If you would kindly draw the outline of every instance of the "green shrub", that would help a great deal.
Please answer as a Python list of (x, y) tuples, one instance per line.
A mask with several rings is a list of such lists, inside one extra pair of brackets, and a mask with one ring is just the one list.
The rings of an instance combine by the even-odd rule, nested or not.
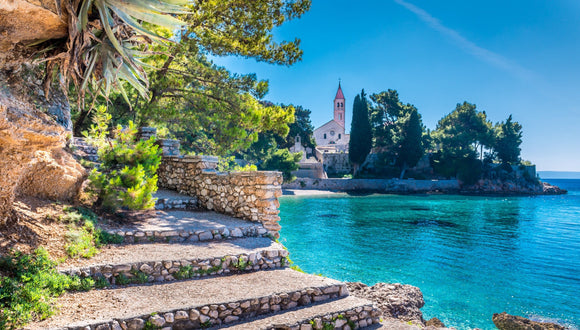
[(139, 284), (143, 284), (148, 282), (148, 275), (141, 271), (134, 271), (132, 272), (134, 276), (134, 277), (132, 282), (135, 283)]
[(102, 276), (98, 276), (95, 282), (95, 288), (100, 289), (107, 287), (110, 285), (109, 281), (104, 277)]
[(99, 107), (95, 118), (96, 124), (91, 127), (90, 132), (86, 133), (99, 148), (98, 154), (102, 164), (98, 169), (93, 169), (89, 177), (91, 185), (91, 191), (97, 195), (97, 206), (109, 211), (115, 211), (121, 207), (132, 209), (149, 209), (154, 207), (155, 201), (152, 195), (157, 191), (157, 177), (156, 173), (161, 160), (161, 152), (155, 142), (155, 137), (148, 140), (137, 140), (137, 129), (131, 121), (127, 127), (117, 126), (114, 132), (115, 139), (107, 139), (106, 134), (110, 116), (102, 115), (107, 110), (103, 107)]
[(186, 265), (188, 266), (180, 266), (179, 270), (173, 274), (174, 277), (179, 280), (188, 279), (192, 277), (193, 277), (194, 274), (193, 269), (191, 265)]
[(257, 167), (252, 164), (247, 164), (244, 166), (240, 166), (235, 160), (235, 156), (224, 157), (218, 156), (217, 172), (239, 172), (256, 171)]
[(127, 276), (122, 273), (115, 277), (115, 283), (118, 285), (127, 285), (131, 283), (132, 281)]
[(25, 254), (16, 251), (10, 255), (0, 258), (0, 268), (6, 276), (0, 278), (0, 329), (14, 329), (23, 327), (27, 323), (35, 319), (42, 320), (54, 314), (52, 303), (55, 297), (59, 296), (66, 290), (74, 290), (88, 284), (58, 272), (55, 263), (50, 260), (47, 251), (42, 249), (38, 249), (32, 254)]
[(275, 152), (260, 165), (260, 170), (274, 170), (281, 171), (283, 175), (284, 182), (289, 182), (293, 181), (296, 177), (292, 175), (292, 171), (298, 170), (299, 166), (297, 163), (301, 160), (301, 153), (292, 153), (285, 149), (280, 149)]
[(85, 226), (79, 229), (72, 229), (66, 234), (66, 238), (69, 243), (65, 248), (68, 256), (72, 258), (89, 258), (93, 256), (98, 253), (98, 249), (95, 245), (94, 236), (94, 227), (91, 231), (90, 226)]

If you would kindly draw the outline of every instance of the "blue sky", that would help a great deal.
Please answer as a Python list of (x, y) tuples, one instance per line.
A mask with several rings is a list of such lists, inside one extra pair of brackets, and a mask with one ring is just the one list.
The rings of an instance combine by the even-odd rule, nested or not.
[(347, 131), (350, 126), (353, 98), (364, 88), (368, 94), (396, 88), (403, 102), (414, 104), (419, 110), (427, 127), (434, 129), (438, 120), (454, 109), (457, 103), (467, 101), (476, 104), (479, 110), (485, 110), (493, 122), (505, 120), (510, 114), (523, 125), (522, 157), (535, 163), (540, 170), (580, 171), (580, 0), (488, 0), (484, 1), (430, 0), (391, 0), (377, 1), (313, 0), (312, 9), (300, 19), (286, 23), (275, 32), (277, 40), (292, 40), (296, 37), (302, 39), (303, 61), (290, 67), (272, 65), (241, 58), (218, 58), (213, 61), (237, 73), (256, 73), (260, 79), (270, 80), (270, 92), (265, 99), (278, 103), (302, 105), (312, 111), (311, 119), (316, 127), (332, 119), (332, 103), (340, 77), (347, 104)]

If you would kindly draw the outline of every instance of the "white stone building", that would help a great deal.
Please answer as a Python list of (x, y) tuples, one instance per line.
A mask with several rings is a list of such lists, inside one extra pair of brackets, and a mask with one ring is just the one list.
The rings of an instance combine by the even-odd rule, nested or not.
[(333, 119), (318, 128), (314, 130), (314, 138), (318, 147), (332, 147), (329, 149), (334, 149), (337, 151), (347, 151), (349, 142), (350, 135), (345, 133), (345, 99), (339, 82), (338, 90), (333, 103), (334, 109), (334, 115)]

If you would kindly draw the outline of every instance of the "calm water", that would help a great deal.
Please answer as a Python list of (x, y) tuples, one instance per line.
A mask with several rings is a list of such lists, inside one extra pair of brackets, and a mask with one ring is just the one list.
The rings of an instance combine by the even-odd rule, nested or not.
[(414, 196), (393, 195), (301, 197), (281, 197), (282, 241), (290, 251), (292, 260), (304, 270), (347, 281), (360, 281), (370, 285), (380, 282), (397, 282), (421, 287), (427, 305), (422, 309), (425, 318), (438, 317), (447, 325), (463, 329), (478, 327), (482, 329), (495, 329), (491, 320), (492, 313), (504, 312), (546, 320), (556, 320), (577, 329), (580, 325), (580, 180), (555, 180), (546, 180), (569, 190), (569, 194), (562, 196), (520, 197)]

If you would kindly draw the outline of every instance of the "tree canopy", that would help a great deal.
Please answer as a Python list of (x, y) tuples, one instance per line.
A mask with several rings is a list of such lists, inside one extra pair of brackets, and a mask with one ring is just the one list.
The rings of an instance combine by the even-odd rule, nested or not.
[[(259, 101), (268, 93), (268, 82), (258, 80), (255, 74), (232, 74), (225, 68), (217, 66), (206, 58), (210, 56), (241, 56), (276, 64), (290, 65), (301, 59), (302, 52), (299, 48), (299, 40), (275, 42), (271, 29), (289, 20), (299, 17), (309, 9), (311, 1), (270, 0), (248, 1), (197, 1), (190, 6), (190, 14), (179, 16), (187, 24), (187, 28), (179, 33), (178, 43), (157, 45), (151, 48), (155, 54), (144, 60), (149, 79), (149, 94), (147, 98), (135, 88), (127, 86), (128, 106), (119, 101), (125, 98), (122, 94), (114, 95), (107, 103), (112, 107), (113, 117), (122, 120), (133, 119), (140, 125), (151, 125), (168, 129), (170, 135), (183, 140), (183, 145), (192, 152), (225, 155), (247, 148), (258, 139), (258, 133), (270, 131), (285, 137), (289, 131), (288, 124), (294, 122), (294, 108), (279, 106)], [(76, 135), (82, 130), (91, 107), (79, 108), (75, 116)], [(155, 32), (168, 37), (168, 32), (158, 28)]]

